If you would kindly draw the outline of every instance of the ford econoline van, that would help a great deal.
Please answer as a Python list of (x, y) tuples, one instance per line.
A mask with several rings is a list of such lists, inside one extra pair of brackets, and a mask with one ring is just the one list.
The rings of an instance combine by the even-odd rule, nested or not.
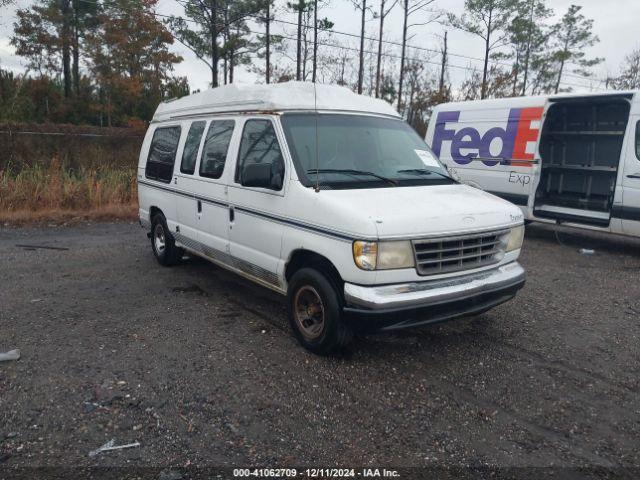
[(462, 182), (490, 192), (520, 206), (527, 220), (562, 224), (575, 227), (640, 237), (640, 91), (610, 91), (602, 93), (581, 93), (461, 102), (438, 105), (434, 110), (425, 139), (454, 177)]
[(387, 102), (355, 94), (346, 88), (290, 81), (283, 84), (247, 86), (228, 85), (159, 105), (142, 145), (137, 176), (141, 225), (148, 229), (154, 256), (165, 267), (178, 263), (185, 253), (199, 256), (286, 296), (291, 327), (302, 346), (322, 354), (348, 343), (354, 330), (391, 330), (478, 314), (511, 299), (524, 284), (524, 270), (517, 262), (523, 239), (523, 216), (519, 208), (506, 201), (453, 180), (421, 138), (399, 116)]

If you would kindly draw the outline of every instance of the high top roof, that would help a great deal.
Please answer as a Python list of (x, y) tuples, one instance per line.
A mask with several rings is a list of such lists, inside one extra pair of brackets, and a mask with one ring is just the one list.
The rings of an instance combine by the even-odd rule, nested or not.
[(153, 120), (160, 121), (187, 116), (210, 113), (224, 113), (266, 111), (312, 111), (316, 108), (321, 111), (335, 111), (369, 113), (397, 118), (401, 118), (391, 105), (382, 100), (356, 94), (347, 88), (339, 86), (315, 84), (308, 82), (289, 82), (267, 85), (244, 85), (232, 84), (208, 90), (160, 104), (155, 112)]

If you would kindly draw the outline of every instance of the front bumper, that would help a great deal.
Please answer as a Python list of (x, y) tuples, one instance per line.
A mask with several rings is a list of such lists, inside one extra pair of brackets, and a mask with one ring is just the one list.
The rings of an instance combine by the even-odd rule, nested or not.
[(511, 299), (525, 283), (525, 270), (515, 261), (508, 264), (489, 270), (467, 275), (441, 280), (377, 286), (364, 286), (345, 283), (344, 292), (346, 305), (344, 310), (358, 327), (365, 329), (381, 329), (386, 330), (402, 328), (443, 321), (458, 317), (479, 314)]

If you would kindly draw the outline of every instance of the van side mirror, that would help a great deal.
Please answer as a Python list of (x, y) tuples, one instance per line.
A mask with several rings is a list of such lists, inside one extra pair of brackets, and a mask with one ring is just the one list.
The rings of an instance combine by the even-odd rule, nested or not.
[(251, 163), (243, 166), (242, 173), (242, 185), (245, 186), (279, 190), (282, 186), (282, 178), (272, 178), (272, 163)]

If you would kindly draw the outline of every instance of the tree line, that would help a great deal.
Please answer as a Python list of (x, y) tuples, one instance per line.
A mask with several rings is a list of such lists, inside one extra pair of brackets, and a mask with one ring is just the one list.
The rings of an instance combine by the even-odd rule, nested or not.
[[(211, 87), (234, 82), (239, 67), (250, 72), (261, 82), (280, 82), (294, 79), (342, 84), (362, 93), (389, 100), (419, 130), (423, 129), (429, 110), (437, 103), (448, 101), (562, 92), (593, 82), (593, 68), (604, 60), (586, 55), (588, 48), (600, 41), (593, 33), (593, 20), (586, 17), (579, 6), (571, 5), (564, 13), (556, 16), (545, 0), (465, 0), (464, 14), (456, 15), (441, 8), (437, 0), (291, 0), (283, 4), (270, 0), (175, 0), (185, 9), (182, 15), (163, 15), (157, 12), (157, 0), (37, 0), (31, 6), (18, 10), (11, 41), (18, 55), (26, 59), (26, 73), (18, 75), (0, 67), (0, 119), (13, 121), (62, 122), (108, 126), (139, 125), (150, 119), (159, 101), (190, 93), (188, 78), (175, 75), (175, 66), (183, 60), (171, 47), (175, 41), (189, 49), (210, 71)], [(603, 88), (640, 89), (640, 48), (628, 54), (619, 75), (606, 79)], [(325, 15), (330, 2), (349, 1), (360, 19), (358, 32), (335, 32), (333, 21)], [(450, 51), (448, 41), (451, 30), (465, 31), (469, 42), (478, 41), (484, 53), (479, 59)], [(410, 44), (412, 36), (426, 30), (440, 36), (436, 48)], [(402, 21), (399, 39), (389, 36), (389, 16), (396, 11)], [(464, 80), (452, 86), (450, 71), (464, 70)]]

